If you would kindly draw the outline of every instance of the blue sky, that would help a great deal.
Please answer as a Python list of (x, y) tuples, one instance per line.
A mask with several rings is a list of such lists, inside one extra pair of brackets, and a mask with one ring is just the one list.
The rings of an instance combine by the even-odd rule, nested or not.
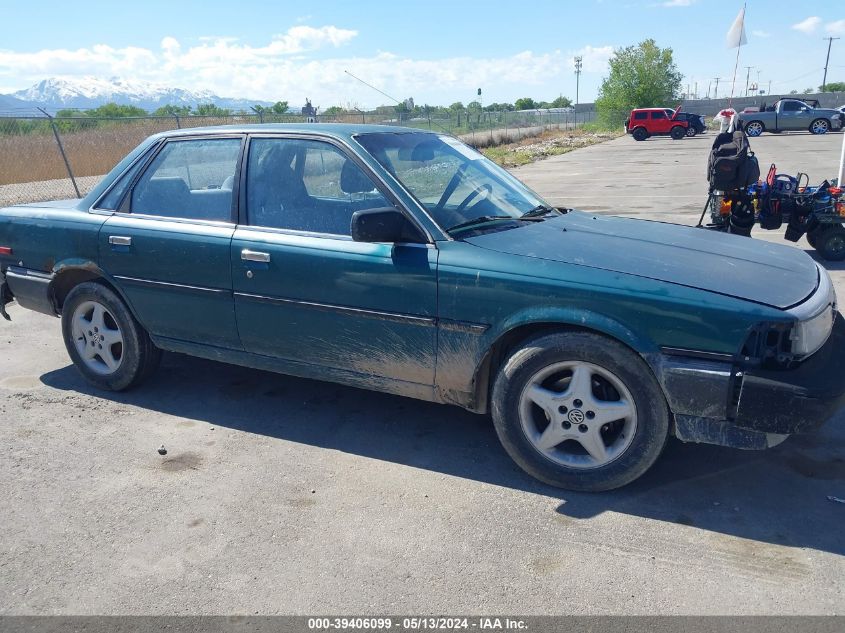
[[(226, 3), (146, 0), (137, 4), (89, 1), (74, 8), (66, 2), (4, 0), (2, 38), (0, 42), (0, 93), (14, 92), (47, 77), (116, 76), (192, 89), (208, 89), (222, 96), (289, 101), (297, 105), (310, 96), (317, 106), (354, 104), (369, 108), (387, 100), (343, 74), (346, 69), (400, 99), (413, 96), (417, 103), (469, 102), (481, 86), (484, 101), (512, 101), (522, 95), (549, 100), (560, 94), (575, 98), (572, 56), (583, 55), (585, 64), (581, 80), (581, 101), (593, 100), (613, 49), (653, 37), (660, 46), (673, 48), (677, 64), (688, 83), (704, 95), (712, 79), (720, 76), (719, 95), (729, 92), (735, 51), (725, 48), (724, 38), (742, 2), (717, 0), (601, 0), (508, 2), (463, 0), (414, 2), (322, 1), (317, 3), (230, 1)], [(748, 45), (741, 48), (739, 85), (744, 89), (746, 66), (753, 66), (750, 78), (777, 93), (820, 85), (829, 35), (845, 37), (845, 6), (837, 0), (749, 0), (746, 19)], [(833, 42), (828, 81), (845, 80), (845, 41)]]

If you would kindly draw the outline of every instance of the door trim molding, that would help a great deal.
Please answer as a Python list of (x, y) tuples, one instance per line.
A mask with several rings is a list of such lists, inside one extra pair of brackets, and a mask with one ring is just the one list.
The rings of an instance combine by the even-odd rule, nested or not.
[(232, 295), (231, 290), (196, 286), (167, 282), (144, 279), (125, 276), (115, 275), (114, 279), (138, 285), (153, 287), (166, 287), (194, 292), (198, 292), (218, 294), (225, 294)]

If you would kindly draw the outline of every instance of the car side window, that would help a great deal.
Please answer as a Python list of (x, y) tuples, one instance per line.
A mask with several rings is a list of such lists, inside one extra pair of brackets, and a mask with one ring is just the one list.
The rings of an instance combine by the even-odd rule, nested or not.
[(118, 180), (109, 191), (97, 204), (96, 208), (99, 209), (116, 211), (120, 209), (121, 203), (126, 193), (137, 175), (141, 171), (151, 152), (148, 151), (135, 162)]
[(634, 117), (635, 120), (646, 120), (648, 116), (648, 112), (635, 112)]
[(280, 139), (258, 138), (251, 140), (248, 155), (246, 191), (247, 221), (252, 226), (286, 229), (346, 236), (351, 235), (351, 219), (354, 212), (359, 210), (392, 206), (374, 183), (356, 163), (338, 148), (326, 142), (312, 140), (284, 138)]
[(160, 151), (138, 181), (132, 191), (129, 209), (131, 213), (186, 219), (217, 221), (232, 221), (233, 184), (242, 142), (240, 138), (221, 139), (195, 139), (170, 141)]
[(799, 102), (793, 101), (785, 101), (783, 107), (783, 111), (788, 111), (792, 112), (799, 111), (801, 106), (800, 106)]
[(666, 113), (662, 111), (656, 111), (651, 113), (651, 118), (654, 119), (665, 119), (666, 117)]

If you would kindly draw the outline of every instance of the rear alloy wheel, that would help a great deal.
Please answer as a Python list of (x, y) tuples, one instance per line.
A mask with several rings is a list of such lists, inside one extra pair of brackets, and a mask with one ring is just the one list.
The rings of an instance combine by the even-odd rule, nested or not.
[(680, 140), (684, 138), (687, 134), (687, 129), (681, 126), (675, 126), (671, 129), (670, 134), (671, 138), (675, 140)]
[(845, 259), (845, 227), (838, 225), (834, 225), (829, 228), (815, 231), (813, 238), (815, 243), (813, 245), (822, 258), (828, 261), (841, 261)]
[(687, 128), (686, 132), (686, 136), (688, 137), (692, 137), (696, 136), (697, 132), (696, 128), (692, 126), (691, 126)]
[(644, 128), (641, 127), (634, 129), (632, 134), (633, 138), (637, 141), (642, 141), (646, 140), (649, 136), (648, 132)]
[(551, 485), (574, 490), (601, 491), (623, 486), (643, 474), (655, 461), (664, 447), (669, 432), (669, 412), (665, 398), (650, 369), (639, 356), (627, 348), (605, 337), (583, 332), (570, 332), (542, 336), (530, 341), (513, 353), (499, 373), (494, 384), (492, 407), (494, 425), (503, 446), (520, 467), (533, 476)]
[(98, 388), (114, 391), (121, 391), (140, 383), (157, 367), (161, 354), (160, 350), (153, 344), (145, 330), (137, 322), (123, 302), (110, 288), (98, 283), (86, 282), (73, 288), (62, 305), (62, 329), (66, 348), (74, 364), (87, 381)]
[(829, 122), (825, 119), (815, 119), (810, 125), (809, 130), (812, 134), (816, 135), (825, 134), (829, 131), (830, 127)]
[(765, 129), (763, 123), (759, 121), (752, 121), (747, 124), (745, 128), (746, 134), (750, 137), (757, 137), (761, 135)]

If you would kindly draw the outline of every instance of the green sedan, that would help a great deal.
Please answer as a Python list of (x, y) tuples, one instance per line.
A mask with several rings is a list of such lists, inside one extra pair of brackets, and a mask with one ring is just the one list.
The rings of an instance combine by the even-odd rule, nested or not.
[(791, 434), (812, 431), (839, 411), (845, 401), (844, 328), (828, 273), (797, 249), (691, 227), (595, 215), (553, 206), (479, 153), (446, 135), (396, 127), (315, 124), (244, 126), (178, 130), (149, 137), (82, 199), (0, 208), (0, 313), (7, 316), (7, 303), (60, 317), (67, 351), (82, 375), (98, 388), (119, 391), (139, 385), (155, 369), (163, 350), (454, 405), (490, 416), (505, 449), (524, 470), (549, 485), (594, 492), (623, 486), (643, 474), (658, 458), (669, 437), (755, 450), (773, 446)]

